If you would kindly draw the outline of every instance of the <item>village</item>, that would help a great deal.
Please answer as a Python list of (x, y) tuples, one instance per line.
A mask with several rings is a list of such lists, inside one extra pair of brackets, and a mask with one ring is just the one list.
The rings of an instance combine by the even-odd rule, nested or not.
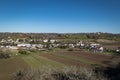
[[(99, 43), (93, 42), (87, 42), (80, 40), (78, 41), (80, 42), (68, 43), (60, 42), (60, 40), (54, 39), (46, 39), (42, 40), (42, 39), (37, 40), (33, 39), (25, 41), (27, 40), (23, 39), (18, 39), (14, 40), (10, 38), (6, 39), (2, 39), (0, 42), (0, 48), (12, 49), (15, 50), (19, 49), (23, 49), (30, 50), (28, 49), (43, 50), (53, 48), (63, 48), (61, 49), (68, 48), (74, 48), (85, 49), (89, 51), (90, 50), (94, 52), (95, 53), (102, 53), (104, 51), (104, 47)], [(37, 43), (35, 42), (36, 40), (37, 42)]]

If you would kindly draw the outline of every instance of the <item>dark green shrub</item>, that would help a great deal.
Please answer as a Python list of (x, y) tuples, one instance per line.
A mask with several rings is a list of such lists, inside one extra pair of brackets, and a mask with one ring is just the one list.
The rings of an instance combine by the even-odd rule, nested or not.
[(4, 59), (9, 58), (10, 58), (10, 54), (2, 53), (0, 53), (0, 58), (6, 58)]
[(27, 52), (28, 51), (23, 50), (19, 50), (19, 53), (25, 55), (31, 54)]
[(68, 51), (74, 51), (73, 48), (69, 48)]
[(59, 46), (59, 48), (64, 49), (68, 48), (68, 46)]

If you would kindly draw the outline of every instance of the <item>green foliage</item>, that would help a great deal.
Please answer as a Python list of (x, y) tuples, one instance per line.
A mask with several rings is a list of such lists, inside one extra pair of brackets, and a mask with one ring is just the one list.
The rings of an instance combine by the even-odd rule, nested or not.
[(64, 49), (68, 48), (68, 46), (59, 46), (59, 48)]
[(28, 50), (31, 52), (37, 52), (37, 50), (33, 49)]
[(68, 51), (74, 51), (74, 49), (73, 48), (69, 48)]
[(31, 54), (30, 53), (24, 50), (19, 50), (19, 53), (25, 55)]
[(90, 65), (96, 68), (103, 67), (99, 64), (92, 64)]
[(10, 58), (10, 55), (7, 53), (0, 53), (0, 59), (4, 58), (7, 59), (5, 58)]

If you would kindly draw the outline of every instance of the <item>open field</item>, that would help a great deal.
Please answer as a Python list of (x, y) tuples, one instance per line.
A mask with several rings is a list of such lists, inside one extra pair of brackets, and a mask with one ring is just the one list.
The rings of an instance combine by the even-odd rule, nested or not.
[(98, 54), (90, 53), (82, 51), (78, 52), (80, 51), (71, 51), (73, 52), (69, 51), (63, 51), (65, 52), (60, 52), (54, 53), (56, 52), (46, 54), (42, 54), (41, 52), (40, 56), (47, 57), (49, 59), (50, 59), (63, 63), (67, 65), (74, 65), (78, 66), (91, 67), (91, 65), (97, 65), (106, 67), (111, 65), (120, 60), (120, 57), (119, 56), (117, 57), (114, 56), (114, 57), (111, 55)]
[(10, 79), (12, 75), (12, 73), (13, 73), (19, 69), (24, 68), (22, 69), (27, 69), (28, 67), (28, 66), (22, 58), (18, 56), (19, 57), (13, 57), (9, 59), (0, 59), (0, 80), (10, 80)]
[(86, 52), (82, 51), (72, 51), (62, 50), (64, 51), (59, 50), (57, 51), (48, 51), (38, 52), (34, 54), (34, 52), (31, 54), (27, 55), (23, 55), (15, 56), (15, 55), (12, 57), (8, 59), (0, 59), (0, 80), (10, 80), (11, 77), (16, 70), (23, 68), (23, 69), (27, 69), (32, 67), (33, 68), (39, 68), (43, 66), (49, 66), (61, 68), (65, 66), (76, 66), (80, 67), (80, 66), (88, 68), (98, 67), (102, 66), (107, 67), (117, 63), (119, 60), (120, 62), (120, 56), (115, 56), (102, 54)]
[(36, 55), (32, 55), (32, 56), (23, 57), (23, 60), (31, 67), (39, 67), (43, 65), (47, 66), (50, 65), (55, 67), (59, 67), (66, 66), (62, 63), (60, 63), (51, 59), (49, 59), (45, 57)]

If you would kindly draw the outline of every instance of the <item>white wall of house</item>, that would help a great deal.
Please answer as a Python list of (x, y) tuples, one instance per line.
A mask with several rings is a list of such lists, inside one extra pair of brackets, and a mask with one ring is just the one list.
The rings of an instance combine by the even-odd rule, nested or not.
[(31, 47), (31, 44), (17, 44), (17, 47)]
[(42, 41), (45, 43), (47, 43), (49, 41), (46, 39)]
[(70, 49), (71, 48), (74, 48), (75, 47), (74, 44), (69, 44)]
[(50, 40), (51, 43), (55, 43), (56, 40)]

